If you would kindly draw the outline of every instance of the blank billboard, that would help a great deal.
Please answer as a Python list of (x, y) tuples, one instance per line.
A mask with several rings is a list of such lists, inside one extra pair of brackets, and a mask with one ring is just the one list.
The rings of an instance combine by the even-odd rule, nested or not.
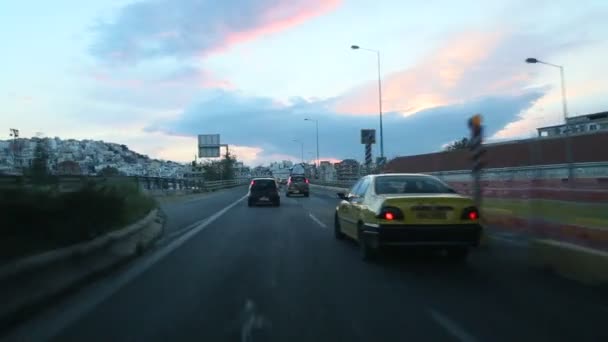
[(200, 147), (199, 148), (199, 158), (215, 158), (220, 157), (220, 147), (218, 146), (202, 146)]
[(213, 146), (220, 145), (220, 135), (218, 134), (208, 134), (204, 135), (199, 135), (198, 137), (198, 141), (199, 147), (206, 146), (204, 145), (209, 145)]

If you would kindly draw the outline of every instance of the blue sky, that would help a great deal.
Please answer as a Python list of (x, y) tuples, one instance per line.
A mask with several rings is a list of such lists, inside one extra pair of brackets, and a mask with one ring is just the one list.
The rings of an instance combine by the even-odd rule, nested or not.
[(139, 152), (160, 158), (189, 162), (196, 152), (196, 134), (219, 133), (243, 161), (253, 164), (279, 159), (299, 159), (300, 146), (292, 140), (304, 140), (307, 159), (315, 149), (314, 125), (302, 119), (308, 116), (319, 120), (321, 159), (363, 158), (363, 149), (358, 140), (360, 128), (378, 128), (377, 103), (376, 56), (370, 52), (348, 49), (351, 44), (381, 50), (385, 123), (385, 152), (388, 157), (437, 151), (445, 144), (466, 135), (466, 119), (479, 111), (484, 115), (490, 139), (508, 139), (532, 136), (536, 127), (559, 123), (562, 117), (558, 70), (547, 66), (526, 64), (522, 61), (529, 56), (565, 66), (570, 115), (608, 110), (608, 68), (604, 67), (608, 49), (608, 4), (605, 0), (554, 1), (420, 1), (390, 0), (373, 2), (364, 0), (239, 0), (221, 2), (208, 0), (21, 1), (0, 2), (0, 38), (5, 45), (0, 71), (1, 126), (7, 138), (10, 128), (19, 128), (25, 137), (39, 133), (66, 138), (89, 138), (124, 143)]

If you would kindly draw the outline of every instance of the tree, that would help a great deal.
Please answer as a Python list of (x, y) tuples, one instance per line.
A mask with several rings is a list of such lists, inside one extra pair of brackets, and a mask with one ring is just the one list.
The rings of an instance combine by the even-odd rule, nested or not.
[(215, 161), (210, 161), (203, 163), (201, 166), (204, 173), (204, 179), (208, 181), (211, 181), (220, 180), (220, 174), (219, 163)]
[(226, 154), (222, 160), (216, 161), (209, 161), (202, 164), (201, 166), (204, 173), (204, 176), (207, 181), (226, 180), (231, 180), (235, 178), (234, 166), (237, 161), (236, 157), (232, 157), (230, 154)]
[(43, 140), (39, 140), (36, 145), (34, 152), (34, 156), (30, 170), (30, 173), (33, 178), (35, 182), (43, 182), (47, 179), (49, 174), (48, 165), (49, 153), (46, 144)]
[(236, 158), (231, 156), (228, 152), (224, 158), (220, 163), (221, 163), (221, 170), (222, 174), (221, 176), (223, 180), (231, 180), (235, 178), (235, 175), (234, 166), (236, 162)]
[(60, 162), (57, 166), (57, 174), (60, 175), (80, 175), (82, 172), (80, 165), (77, 162), (69, 160), (68, 160)]
[(99, 177), (100, 176), (109, 177), (118, 176), (120, 175), (120, 171), (116, 168), (114, 167), (106, 166), (98, 172)]
[(445, 150), (448, 151), (453, 151), (467, 148), (469, 144), (469, 142), (468, 138), (465, 137), (461, 139), (454, 141), (447, 146), (446, 146)]

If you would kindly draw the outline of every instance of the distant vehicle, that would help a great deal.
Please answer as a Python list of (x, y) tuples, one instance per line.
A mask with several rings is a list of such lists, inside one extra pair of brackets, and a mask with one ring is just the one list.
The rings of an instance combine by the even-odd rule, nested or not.
[(293, 166), (290, 172), (290, 176), (294, 176), (299, 175), (304, 176), (305, 174), (305, 169), (304, 165), (300, 164), (297, 164)]
[(342, 200), (335, 212), (334, 236), (338, 239), (349, 237), (357, 241), (360, 247), (361, 255), (364, 260), (373, 258), (381, 247), (387, 246), (439, 248), (447, 251), (449, 256), (462, 261), (468, 256), (470, 248), (478, 246), (481, 238), (482, 228), (479, 222), (479, 212), (471, 198), (463, 196), (435, 177), (421, 174), (381, 174), (362, 177), (347, 193), (337, 193)]
[(275, 178), (268, 178), (255, 178), (251, 181), (249, 189), (248, 198), (248, 206), (251, 207), (257, 204), (271, 204), (274, 206), (280, 206), (280, 201), (279, 188)]
[(287, 182), (286, 196), (288, 197), (292, 194), (301, 194), (305, 196), (305, 197), (309, 197), (309, 180), (305, 176), (301, 175), (293, 175), (295, 176), (290, 176)]

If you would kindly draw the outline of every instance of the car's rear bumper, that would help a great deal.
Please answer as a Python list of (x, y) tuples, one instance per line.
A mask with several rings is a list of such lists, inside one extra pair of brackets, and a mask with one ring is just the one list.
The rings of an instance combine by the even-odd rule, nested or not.
[(309, 188), (288, 188), (287, 191), (287, 193), (302, 194), (309, 193)]
[[(277, 195), (255, 195), (257, 196), (251, 195), (253, 196), (249, 196), (249, 200), (254, 203), (269, 203), (276, 202), (280, 200), (280, 197)], [(262, 198), (266, 198), (269, 200), (262, 200)]]
[(427, 225), (379, 225), (365, 224), (363, 230), (366, 241), (375, 247), (388, 246), (409, 246), (413, 247), (418, 246), (438, 247), (449, 246), (467, 246), (474, 247), (479, 245), (482, 233), (482, 227), (478, 224)]

